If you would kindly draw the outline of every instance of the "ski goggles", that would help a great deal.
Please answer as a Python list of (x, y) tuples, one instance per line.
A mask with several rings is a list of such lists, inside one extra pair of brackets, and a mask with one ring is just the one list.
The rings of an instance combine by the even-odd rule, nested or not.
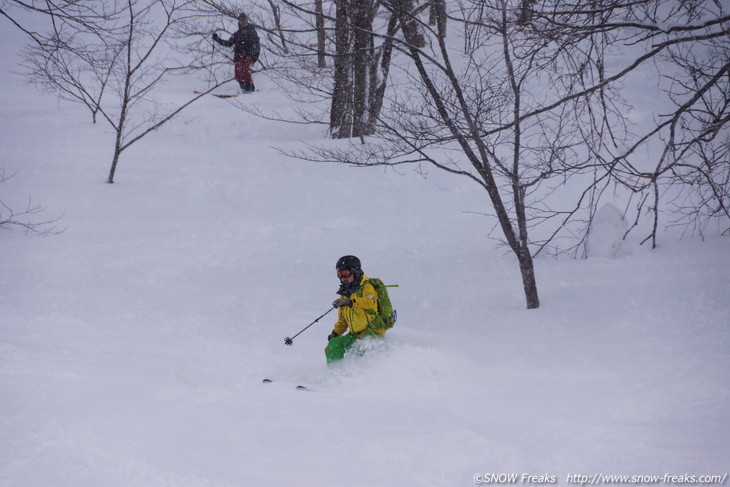
[(348, 278), (353, 275), (352, 271), (349, 269), (342, 269), (337, 272), (337, 276), (340, 280)]

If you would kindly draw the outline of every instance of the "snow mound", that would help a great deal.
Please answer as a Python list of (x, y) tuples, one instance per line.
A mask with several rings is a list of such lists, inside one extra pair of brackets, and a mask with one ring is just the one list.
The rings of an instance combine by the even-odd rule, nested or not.
[(625, 233), (626, 234), (628, 227), (620, 210), (614, 204), (608, 203), (602, 206), (595, 214), (587, 241), (586, 250), (587, 257), (600, 257), (615, 258), (625, 254), (625, 249), (622, 251)]

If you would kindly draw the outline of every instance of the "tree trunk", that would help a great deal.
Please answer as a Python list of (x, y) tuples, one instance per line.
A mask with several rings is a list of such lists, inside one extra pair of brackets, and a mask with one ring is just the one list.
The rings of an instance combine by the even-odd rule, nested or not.
[[(385, 78), (380, 85), (374, 84), (374, 77), (378, 76), (378, 58), (375, 54), (372, 22), (374, 14), (373, 7), (368, 0), (337, 0), (335, 39), (336, 49), (334, 76), (334, 87), (330, 120), (330, 133), (332, 138), (362, 137), (374, 133), (374, 121), (382, 106)], [(387, 49), (387, 57), (383, 57), (385, 73), (390, 62), (392, 45)], [(377, 93), (380, 98), (372, 97)]]
[(315, 0), (315, 19), (317, 35), (317, 50), (318, 68), (326, 68), (326, 56), (325, 58), (326, 48), (325, 21), (323, 11), (323, 0)]
[(446, 36), (446, 19), (445, 0), (432, 0), (429, 13), (429, 25), (435, 26), (439, 36), (443, 38)]
[(413, 0), (396, 0), (395, 4), (401, 11), (398, 16), (402, 20), (402, 24), (401, 28), (406, 41), (416, 47), (421, 48), (426, 47), (425, 39), (418, 22), (414, 15), (414, 4)]
[(351, 31), (349, 23), (349, 0), (336, 0), (335, 48), (334, 77), (333, 95), (330, 116), (330, 132), (333, 139), (352, 137), (352, 92), (351, 69), (352, 64), (351, 41)]
[(534, 269), (534, 263), (528, 248), (523, 247), (524, 250), (517, 253), (518, 260), (521, 274), (526, 301), (527, 309), (534, 309), (539, 308), (540, 304), (537, 287)]
[(116, 171), (120, 156), (124, 149), (123, 145), (123, 135), (126, 123), (127, 105), (128, 101), (126, 98), (123, 102), (119, 121), (115, 128), (116, 132), (114, 154), (107, 181), (108, 184), (113, 184)]
[(370, 15), (369, 3), (359, 0), (354, 0), (352, 11), (352, 23), (354, 28), (353, 39), (353, 136), (357, 137), (368, 135), (363, 127), (367, 127), (366, 114), (369, 105), (368, 98), (370, 84), (369, 78), (372, 55)]
[(289, 54), (289, 51), (284, 33), (281, 25), (280, 10), (278, 6), (272, 4), (272, 14), (273, 12), (276, 28), (278, 33), (281, 41), (282, 49), (285, 54)]
[(502, 198), (495, 186), (495, 182), (490, 170), (486, 170), (482, 172), (491, 201), (504, 235), (511, 249), (517, 258), (523, 283), (527, 309), (535, 309), (540, 306), (533, 259), (529, 249), (526, 216), (524, 209), (524, 193), (519, 194), (515, 199), (520, 201), (515, 218), (518, 229), (516, 233), (513, 225), (513, 221), (504, 205)]
[(114, 184), (114, 180), (115, 174), (121, 151), (117, 145), (115, 148), (113, 159), (109, 173), (107, 181), (108, 184)]
[(376, 129), (376, 125), (382, 109), (389, 74), (389, 70), (392, 58), (393, 44), (393, 39), (398, 29), (398, 22), (396, 16), (391, 16), (387, 31), (387, 35), (380, 49), (380, 53), (376, 56), (374, 48), (370, 69), (370, 81), (368, 107), (368, 116), (367, 125), (364, 129), (367, 134), (374, 134)]

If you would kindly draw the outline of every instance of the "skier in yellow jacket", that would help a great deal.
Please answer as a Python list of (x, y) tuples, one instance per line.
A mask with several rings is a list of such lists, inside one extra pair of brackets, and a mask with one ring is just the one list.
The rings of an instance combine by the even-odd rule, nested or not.
[(342, 359), (346, 351), (352, 347), (356, 340), (368, 336), (383, 336), (386, 330), (382, 326), (382, 322), (378, 318), (379, 296), (373, 285), (368, 282), (369, 278), (362, 271), (360, 260), (355, 256), (347, 255), (340, 258), (336, 263), (337, 275), (341, 284), (337, 293), (341, 296), (333, 302), (333, 306), (338, 308), (338, 319), (332, 332), (328, 337), (328, 344), (325, 351), (328, 362)]

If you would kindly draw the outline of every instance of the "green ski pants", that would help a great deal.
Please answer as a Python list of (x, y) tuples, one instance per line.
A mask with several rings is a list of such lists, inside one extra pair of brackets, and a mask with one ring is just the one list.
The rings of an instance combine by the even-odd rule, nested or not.
[[(325, 353), (328, 363), (343, 359), (347, 351), (351, 349), (358, 339), (354, 334), (348, 332), (348, 334), (330, 339), (325, 349)], [(359, 338), (372, 337), (382, 338), (384, 336), (383, 335), (368, 330)], [(362, 355), (365, 350), (360, 350), (357, 355)]]
[(353, 346), (357, 339), (354, 334), (347, 334), (342, 336), (336, 337), (329, 340), (325, 352), (326, 358), (328, 363), (342, 359), (347, 351)]

